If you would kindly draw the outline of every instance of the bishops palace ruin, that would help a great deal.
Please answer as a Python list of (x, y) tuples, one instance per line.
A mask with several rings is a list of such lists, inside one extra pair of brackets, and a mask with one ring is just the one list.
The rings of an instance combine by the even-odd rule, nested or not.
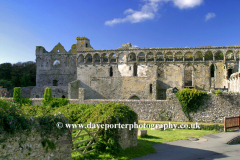
[(208, 46), (202, 47), (162, 48), (143, 48), (133, 47), (131, 43), (123, 44), (121, 48), (105, 50), (94, 50), (90, 43), (89, 39), (85, 37), (76, 37), (77, 43), (72, 45), (71, 49), (67, 52), (59, 42), (49, 53), (43, 46), (36, 46), (36, 66), (37, 64), (36, 86), (22, 87), (22, 97), (31, 97), (33, 105), (42, 103), (41, 101), (44, 95), (44, 89), (48, 87), (52, 88), (52, 94), (53, 98), (68, 98), (70, 103), (85, 103), (90, 104), (114, 102), (126, 104), (132, 108), (138, 115), (138, 119), (145, 120), (166, 120), (185, 121), (187, 120), (175, 95), (173, 90), (180, 90), (184, 88), (194, 88), (208, 92), (219, 89), (223, 91), (223, 98), (212, 94), (211, 98), (206, 101), (205, 106), (208, 110), (201, 109), (193, 118), (194, 121), (212, 122), (222, 122), (224, 116), (232, 116), (240, 114), (239, 105), (240, 107), (240, 74), (239, 55), (240, 45), (235, 46), (219, 47)]
[(82, 88), (85, 95), (85, 99), (137, 99), (160, 100), (166, 99), (166, 89), (173, 88), (181, 89), (187, 87), (208, 91), (212, 89), (228, 89), (230, 86), (230, 75), (238, 71), (239, 67), (239, 52), (240, 46), (218, 47), (213, 47), (209, 46), (205, 47), (162, 48), (144, 48), (132, 47), (131, 43), (123, 44), (121, 48), (105, 50), (94, 50), (90, 43), (89, 39), (85, 37), (77, 37), (77, 43), (72, 45), (71, 49), (67, 52), (59, 42), (50, 52), (46, 51), (44, 47), (40, 46), (36, 46), (36, 66), (37, 64), (36, 86), (25, 88), (26, 97), (37, 98), (42, 98), (44, 93), (44, 88), (49, 87), (53, 88), (53, 97), (58, 98), (64, 98), (77, 99), (79, 96), (79, 88)]

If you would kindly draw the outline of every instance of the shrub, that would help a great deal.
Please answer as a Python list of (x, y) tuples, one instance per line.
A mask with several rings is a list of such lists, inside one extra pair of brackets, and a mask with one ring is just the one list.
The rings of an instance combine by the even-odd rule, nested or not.
[[(126, 123), (133, 124), (136, 119), (137, 121), (137, 114), (129, 107), (125, 105), (118, 103), (109, 103), (107, 104), (88, 105), (86, 104), (69, 104), (63, 107), (60, 107), (55, 110), (55, 113), (61, 112), (63, 112), (67, 119), (68, 117), (69, 123), (78, 124), (84, 124), (100, 122), (103, 124), (117, 124), (119, 123), (124, 124)], [(100, 152), (107, 152), (113, 154), (114, 154), (121, 150), (121, 148), (118, 142), (118, 128), (113, 128), (105, 130), (105, 129), (100, 128), (100, 132), (98, 134), (99, 138), (99, 142), (95, 148), (96, 149)]]
[(191, 112), (192, 112), (196, 113), (200, 106), (202, 106), (204, 103), (204, 99), (207, 98), (208, 98), (208, 96), (206, 92), (197, 90), (198, 89), (191, 89), (188, 88), (181, 90), (176, 93), (176, 95), (181, 105), (182, 109), (182, 110), (190, 122), (192, 119), (189, 114)]
[(14, 90), (13, 96), (13, 100), (17, 103), (21, 103), (21, 88), (19, 87), (15, 87)]
[(68, 102), (68, 99), (62, 98), (54, 98), (47, 104), (51, 106), (50, 107), (54, 108), (55, 107), (65, 106)]
[(50, 88), (45, 88), (44, 97), (43, 101), (42, 99), (42, 104), (45, 106), (47, 106), (50, 102), (52, 99), (52, 89)]

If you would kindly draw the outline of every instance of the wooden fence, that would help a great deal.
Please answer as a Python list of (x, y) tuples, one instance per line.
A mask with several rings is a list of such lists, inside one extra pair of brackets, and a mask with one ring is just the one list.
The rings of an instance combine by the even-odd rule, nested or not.
[[(91, 133), (91, 128), (87, 128), (87, 125), (83, 125), (82, 128), (72, 128), (72, 130), (79, 130), (77, 134), (72, 138), (73, 146), (74, 150), (73, 148), (72, 153), (74, 152), (78, 152), (81, 153), (71, 158), (75, 158), (80, 156), (86, 154), (96, 151), (96, 149), (91, 149), (93, 150), (88, 151), (88, 147), (89, 148), (96, 145), (98, 141), (98, 137), (96, 136), (99, 131), (100, 131), (100, 127), (95, 129), (97, 130), (92, 132)], [(77, 145), (82, 144), (88, 142), (90, 142), (80, 148), (77, 147), (79, 146)], [(99, 125), (102, 123), (98, 122), (100, 123), (94, 123), (90, 125)], [(78, 140), (81, 136), (83, 140), (81, 141)], [(81, 134), (83, 130), (84, 131), (86, 132), (83, 134)], [(83, 138), (86, 136), (88, 136), (88, 138)], [(95, 140), (95, 143), (92, 142)], [(78, 142), (73, 142), (76, 141)]]
[(235, 116), (237, 117), (224, 117), (224, 129), (225, 133), (228, 129), (234, 129), (235, 128), (236, 129), (240, 127), (240, 116)]

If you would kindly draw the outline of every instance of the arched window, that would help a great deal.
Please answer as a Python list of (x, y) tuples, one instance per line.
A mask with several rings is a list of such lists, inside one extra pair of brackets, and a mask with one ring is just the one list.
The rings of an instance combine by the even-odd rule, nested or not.
[(86, 63), (92, 63), (92, 57), (89, 53), (86, 57)]
[(189, 67), (186, 67), (184, 73), (184, 83), (186, 87), (192, 87), (193, 84), (192, 83), (193, 79), (192, 81), (193, 75), (192, 77), (193, 73), (193, 69), (190, 65)]
[(88, 44), (86, 42), (86, 47), (88, 47)]
[(84, 63), (84, 59), (83, 55), (80, 55), (78, 58), (78, 63)]
[(215, 68), (213, 64), (212, 64), (210, 68), (211, 72), (211, 77), (215, 77)]
[(153, 52), (152, 54), (151, 52), (147, 54), (147, 61), (154, 61), (154, 57)]
[(140, 53), (139, 56), (139, 61), (145, 61), (145, 54), (144, 53)]
[(140, 98), (138, 96), (134, 95), (132, 96), (128, 99), (135, 100), (140, 100)]
[(62, 98), (65, 98), (65, 95), (62, 95)]

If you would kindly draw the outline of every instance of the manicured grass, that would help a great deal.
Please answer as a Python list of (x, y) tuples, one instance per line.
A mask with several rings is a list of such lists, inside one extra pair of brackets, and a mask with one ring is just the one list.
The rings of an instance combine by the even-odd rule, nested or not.
[(120, 159), (125, 160), (143, 156), (148, 154), (152, 154), (156, 151), (153, 147), (154, 144), (168, 142), (172, 141), (181, 140), (181, 139), (188, 140), (184, 137), (201, 137), (207, 134), (211, 134), (218, 133), (218, 131), (213, 130), (209, 131), (205, 130), (198, 130), (178, 129), (174, 130), (170, 129), (164, 130), (166, 131), (156, 130), (146, 129), (148, 133), (148, 134), (145, 138), (138, 137), (138, 145), (135, 147), (129, 148), (125, 150), (123, 150), (116, 155), (104, 154), (91, 153), (91, 154), (84, 156), (84, 158), (89, 159)]

